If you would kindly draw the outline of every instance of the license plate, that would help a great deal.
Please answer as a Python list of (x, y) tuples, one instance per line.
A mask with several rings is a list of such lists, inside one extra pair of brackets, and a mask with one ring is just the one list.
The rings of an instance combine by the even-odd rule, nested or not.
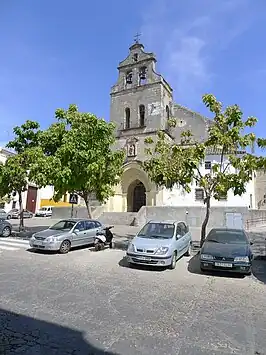
[(215, 266), (220, 267), (228, 268), (232, 268), (232, 264), (230, 263), (223, 263), (215, 262)]
[(150, 257), (140, 256), (138, 256), (137, 259), (140, 260), (146, 261), (150, 261), (152, 259)]
[(42, 247), (42, 244), (35, 244), (32, 246), (37, 248), (39, 247)]

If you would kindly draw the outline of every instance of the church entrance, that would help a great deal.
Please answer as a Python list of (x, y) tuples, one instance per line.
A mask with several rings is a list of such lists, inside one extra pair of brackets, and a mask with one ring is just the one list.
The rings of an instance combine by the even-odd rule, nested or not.
[(127, 200), (127, 208), (128, 212), (137, 212), (139, 211), (141, 207), (146, 205), (146, 190), (144, 185), (141, 181), (137, 180), (130, 185), (128, 189)]

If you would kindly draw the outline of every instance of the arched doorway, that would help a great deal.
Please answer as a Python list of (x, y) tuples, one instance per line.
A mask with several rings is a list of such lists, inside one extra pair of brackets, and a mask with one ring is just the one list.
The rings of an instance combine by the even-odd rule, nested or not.
[(135, 180), (135, 181), (131, 183), (128, 189), (127, 196), (127, 211), (130, 212), (138, 212), (141, 207), (146, 205), (146, 190), (144, 185), (141, 181), (137, 180)]

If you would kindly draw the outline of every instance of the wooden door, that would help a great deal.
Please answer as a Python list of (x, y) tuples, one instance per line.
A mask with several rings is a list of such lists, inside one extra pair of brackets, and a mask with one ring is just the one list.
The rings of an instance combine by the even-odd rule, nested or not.
[(138, 212), (141, 207), (146, 205), (146, 191), (144, 186), (141, 182), (134, 188), (133, 195), (133, 212)]
[(37, 188), (32, 186), (30, 186), (28, 187), (27, 196), (26, 209), (31, 212), (34, 213), (36, 212), (37, 193)]

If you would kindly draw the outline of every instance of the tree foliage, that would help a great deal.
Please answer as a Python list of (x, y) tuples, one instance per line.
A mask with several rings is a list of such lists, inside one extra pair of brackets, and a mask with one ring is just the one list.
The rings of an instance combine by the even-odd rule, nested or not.
[(91, 217), (91, 213), (90, 200), (91, 194), (95, 194), (97, 199), (101, 202), (105, 201), (114, 193), (113, 188), (119, 182), (122, 171), (122, 165), (124, 161), (124, 150), (114, 150), (113, 146), (115, 142), (114, 132), (115, 126), (101, 119), (90, 113), (79, 112), (76, 105), (70, 105), (68, 110), (58, 109), (55, 114), (58, 121), (41, 134), (40, 139), (41, 144), (45, 157), (50, 159), (43, 163), (44, 174), (54, 187), (55, 191), (55, 200), (59, 200), (66, 192), (75, 192), (84, 199), (88, 212), (88, 216)]
[(0, 195), (2, 198), (6, 196), (10, 197), (15, 191), (18, 195), (20, 212), (20, 229), (24, 228), (23, 213), (22, 193), (27, 190), (28, 182), (32, 182), (36, 180), (31, 170), (31, 166), (33, 162), (35, 166), (40, 166), (37, 159), (40, 157), (40, 151), (38, 148), (40, 131), (38, 122), (27, 120), (23, 125), (14, 127), (13, 131), (14, 135), (14, 139), (7, 144), (7, 148), (12, 148), (16, 154), (7, 158), (5, 164), (2, 164), (0, 170), (0, 178), (1, 182), (0, 189)]
[[(150, 137), (146, 139), (146, 144), (150, 145), (147, 149), (148, 159), (144, 163), (144, 168), (150, 177), (157, 185), (171, 189), (176, 185), (187, 192), (191, 192), (191, 187), (195, 183), (204, 190), (204, 202), (206, 206), (206, 215), (201, 227), (201, 245), (203, 244), (206, 234), (206, 227), (209, 221), (211, 202), (211, 198), (220, 199), (231, 190), (234, 195), (242, 195), (246, 190), (247, 183), (252, 179), (253, 173), (259, 166), (264, 166), (265, 162), (264, 158), (254, 156), (246, 151), (248, 148), (254, 145), (256, 138), (254, 133), (246, 133), (246, 129), (255, 126), (257, 119), (252, 116), (244, 120), (242, 112), (238, 105), (229, 106), (223, 109), (222, 104), (211, 94), (203, 95), (203, 101), (206, 106), (214, 116), (208, 131), (208, 138), (203, 142), (196, 141), (190, 131), (183, 131), (180, 144), (173, 144), (168, 138), (165, 132), (159, 131), (156, 143)], [(209, 173), (205, 173), (201, 168), (210, 149), (214, 149), (219, 152), (219, 161), (212, 165)], [(170, 125), (175, 126), (175, 120), (171, 119)]]
[(14, 135), (14, 139), (7, 144), (6, 147), (8, 148), (12, 148), (15, 152), (19, 154), (25, 152), (26, 149), (34, 148), (34, 147), (38, 146), (39, 143), (40, 127), (39, 123), (35, 121), (27, 120), (25, 123), (20, 126), (18, 126), (14, 127), (13, 131)]

